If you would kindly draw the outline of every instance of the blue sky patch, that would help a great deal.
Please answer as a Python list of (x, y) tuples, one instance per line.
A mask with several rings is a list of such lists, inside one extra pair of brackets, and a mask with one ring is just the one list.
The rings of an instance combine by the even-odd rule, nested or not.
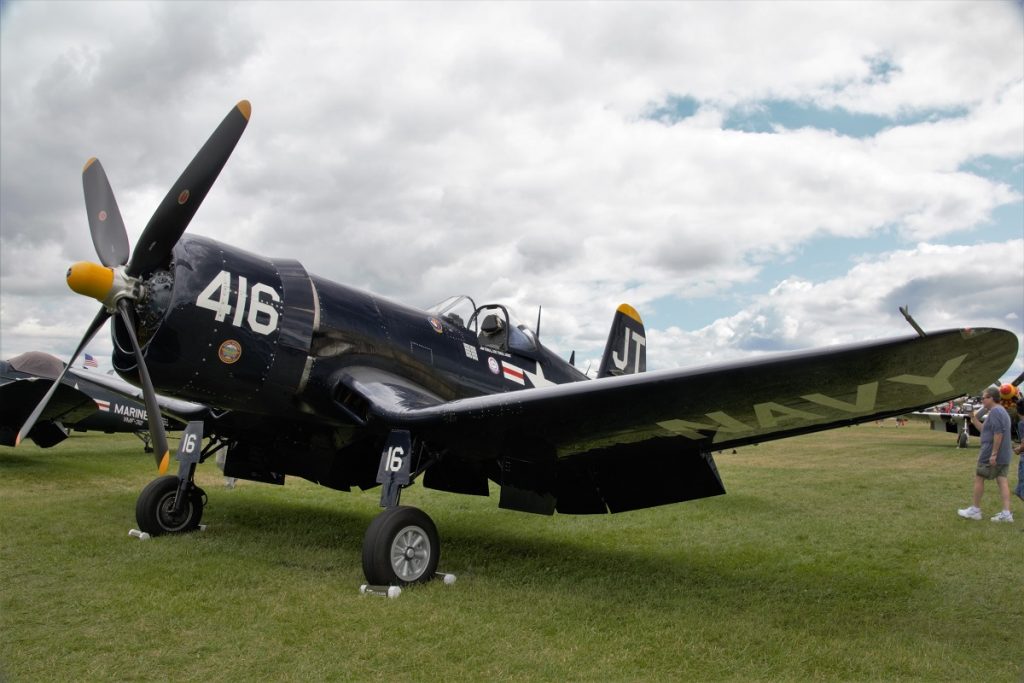
[[(857, 138), (871, 137), (889, 128), (961, 117), (967, 114), (967, 108), (931, 109), (918, 111), (894, 117), (853, 112), (840, 108), (823, 108), (807, 102), (771, 99), (747, 104), (731, 109), (724, 118), (723, 129), (754, 133), (771, 133), (778, 127), (794, 130), (807, 127), (834, 131), (840, 135)], [(643, 117), (669, 125), (676, 124), (693, 116), (701, 107), (701, 101), (689, 95), (669, 95), (662, 104), (650, 106)], [(885, 81), (898, 68), (883, 59), (872, 64), (872, 79)]]
[(732, 294), (726, 294), (713, 297), (703, 297), (695, 299), (682, 299), (671, 296), (659, 298), (638, 309), (642, 319), (647, 327), (653, 329), (666, 329), (673, 326), (692, 331), (705, 327), (720, 318), (730, 316), (741, 310), (742, 306)]
[(670, 95), (661, 106), (653, 106), (645, 113), (645, 118), (654, 120), (671, 125), (694, 115), (699, 108), (700, 104), (696, 98), (689, 96), (680, 96)]
[(768, 100), (751, 106), (732, 109), (723, 122), (724, 129), (738, 130), (746, 132), (771, 132), (776, 127), (790, 129), (811, 128), (834, 131), (840, 135), (857, 138), (871, 137), (889, 128), (964, 116), (968, 110), (959, 108), (945, 110), (933, 109), (896, 117), (852, 112), (839, 108), (824, 109), (811, 104), (794, 102), (790, 100)]
[(796, 129), (808, 127), (825, 130), (833, 130), (842, 135), (859, 138), (872, 136), (896, 124), (892, 119), (876, 115), (851, 113), (840, 109), (824, 109), (802, 105), (791, 101), (777, 100), (770, 100), (754, 106), (734, 109), (728, 114), (722, 126), (726, 129), (748, 132), (772, 132), (776, 126), (789, 129)]
[(869, 58), (870, 75), (866, 82), (873, 83), (887, 83), (891, 81), (891, 74), (903, 71), (900, 68), (886, 57), (880, 56)]
[(1024, 194), (1024, 157), (1009, 158), (985, 155), (970, 160), (960, 165), (958, 170), (967, 172), (1010, 185), (1018, 192)]

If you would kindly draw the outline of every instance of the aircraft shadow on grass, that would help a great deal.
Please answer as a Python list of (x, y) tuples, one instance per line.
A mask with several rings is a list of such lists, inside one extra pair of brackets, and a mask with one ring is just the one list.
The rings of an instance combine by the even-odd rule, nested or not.
[[(664, 591), (714, 595), (724, 609), (748, 610), (750, 592), (766, 595), (785, 595), (812, 603), (825, 619), (834, 605), (846, 604), (852, 596), (875, 596), (881, 593), (904, 594), (922, 582), (918, 574), (887, 561), (884, 576), (862, 576), (841, 565), (829, 566), (830, 559), (815, 559), (814, 550), (783, 560), (754, 552), (748, 556), (763, 560), (747, 565), (730, 551), (703, 552), (688, 553), (679, 537), (666, 530), (662, 546), (679, 551), (654, 557), (639, 549), (589, 548), (584, 541), (565, 542), (555, 534), (549, 538), (528, 538), (503, 528), (481, 529), (470, 513), (459, 513), (459, 519), (443, 524), (451, 554), (441, 557), (441, 570), (513, 590), (528, 584), (532, 590), (547, 592), (571, 591), (590, 601), (623, 604)], [(285, 570), (308, 570), (337, 571), (347, 565), (346, 556), (357, 557), (368, 515), (295, 502), (261, 499), (259, 516), (251, 516), (249, 502), (219, 508), (224, 522), (249, 530), (249, 535), (232, 537), (232, 544), (240, 544), (258, 557), (266, 547), (318, 550), (330, 549), (332, 559), (325, 563), (297, 552), (284, 559), (271, 562)], [(767, 517), (787, 506), (759, 497), (742, 495), (744, 515), (755, 509)], [(750, 548), (740, 549), (746, 559)], [(572, 536), (572, 529), (562, 535)]]

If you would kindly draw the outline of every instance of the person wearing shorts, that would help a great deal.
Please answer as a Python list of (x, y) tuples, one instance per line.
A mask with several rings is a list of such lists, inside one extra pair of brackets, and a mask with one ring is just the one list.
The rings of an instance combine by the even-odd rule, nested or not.
[[(1010, 495), (1007, 475), (1013, 451), (1010, 431), (1011, 421), (1008, 413), (1000, 403), (999, 388), (989, 387), (983, 393), (983, 407), (972, 415), (971, 421), (981, 434), (981, 445), (974, 483), (973, 494), (973, 503), (970, 507), (958, 510), (959, 516), (973, 520), (982, 520), (980, 505), (986, 480), (996, 479), (1004, 510), (990, 519), (994, 522), (1014, 522), (1010, 507)], [(987, 414), (983, 424), (980, 419)]]

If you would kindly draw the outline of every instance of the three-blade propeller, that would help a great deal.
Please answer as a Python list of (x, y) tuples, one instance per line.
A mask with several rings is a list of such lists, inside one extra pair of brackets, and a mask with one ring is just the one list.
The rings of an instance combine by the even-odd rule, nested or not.
[(130, 250), (127, 233), (106, 173), (97, 158), (90, 159), (83, 168), (83, 186), (91, 236), (101, 265), (85, 262), (74, 264), (67, 272), (68, 285), (76, 292), (97, 299), (103, 304), (62, 372), (23, 425), (16, 439), (16, 446), (29, 434), (68, 370), (100, 328), (114, 313), (118, 314), (128, 333), (137, 363), (148, 416), (148, 425), (160, 474), (166, 473), (169, 462), (169, 450), (156, 395), (135, 330), (133, 307), (130, 302), (139, 299), (142, 281), (156, 270), (170, 262), (172, 251), (226, 163), (245, 128), (251, 113), (250, 102), (243, 100), (232, 109), (198, 152), (161, 202), (143, 231), (129, 261)]

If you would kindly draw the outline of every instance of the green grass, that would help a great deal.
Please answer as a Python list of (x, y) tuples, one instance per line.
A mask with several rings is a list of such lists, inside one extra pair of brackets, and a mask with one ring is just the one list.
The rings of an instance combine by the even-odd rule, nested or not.
[[(378, 492), (341, 494), (294, 479), (282, 488), (246, 482), (226, 491), (212, 462), (200, 468), (199, 482), (209, 492), (205, 532), (142, 542), (129, 537), (137, 493), (154, 476), (151, 458), (134, 438), (79, 434), (53, 449), (0, 449), (0, 678), (12, 681), (99, 680), (635, 680), (900, 680), (1021, 681), (1024, 626), (1024, 512), (1013, 525), (961, 521), (954, 510), (968, 504), (975, 452), (956, 451), (953, 437), (915, 424), (898, 430), (891, 421), (749, 447), (717, 456), (728, 496), (612, 516), (547, 518), (496, 509), (496, 498), (463, 497), (412, 487), (402, 499), (429, 512), (441, 530), (442, 569), (459, 575), (454, 587), (435, 583), (406, 590), (397, 601), (359, 595), (361, 536), (377, 509)], [(998, 511), (994, 487), (983, 501), (987, 515)]]

